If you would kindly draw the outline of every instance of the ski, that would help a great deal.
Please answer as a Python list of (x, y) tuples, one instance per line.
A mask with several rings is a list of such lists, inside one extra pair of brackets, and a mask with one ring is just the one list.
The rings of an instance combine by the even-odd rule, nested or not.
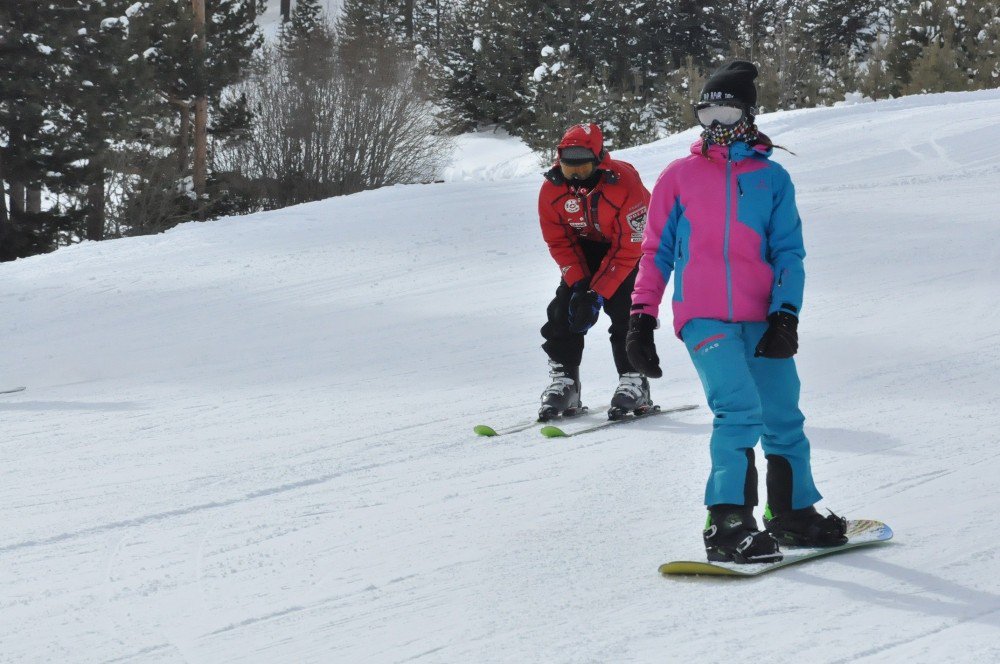
[(17, 387), (1, 390), (0, 391), (0, 395), (10, 394), (22, 392), (26, 390), (26, 386)]
[(585, 434), (597, 431), (613, 426), (636, 421), (659, 415), (676, 413), (696, 409), (698, 405), (684, 405), (665, 409), (656, 406), (651, 410), (645, 413), (628, 415), (620, 419), (607, 420), (598, 424), (568, 432), (564, 431), (558, 427), (549, 425), (541, 428), (540, 433), (547, 438), (568, 437)]
[(893, 530), (883, 522), (872, 520), (849, 520), (847, 526), (848, 542), (840, 546), (821, 548), (808, 548), (790, 547), (782, 549), (783, 558), (780, 562), (766, 563), (743, 564), (720, 562), (690, 561), (674, 561), (659, 566), (659, 572), (665, 576), (678, 575), (696, 575), (742, 577), (753, 577), (792, 565), (860, 547), (884, 543), (893, 537)]
[[(488, 425), (480, 424), (475, 426), (473, 430), (478, 435), (488, 437), (507, 435), (527, 430), (545, 422), (540, 422), (537, 418), (532, 420), (499, 429), (495, 429)], [(570, 415), (559, 416), (553, 420), (563, 421), (573, 419), (590, 413), (590, 408), (585, 406)], [(605, 405), (597, 409), (602, 410), (607, 408)]]

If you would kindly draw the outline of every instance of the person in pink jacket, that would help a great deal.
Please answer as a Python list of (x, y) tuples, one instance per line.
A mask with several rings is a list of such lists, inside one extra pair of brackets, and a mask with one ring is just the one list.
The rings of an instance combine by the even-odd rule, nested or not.
[[(710, 513), (703, 534), (708, 560), (745, 563), (781, 560), (779, 543), (790, 546), (831, 546), (845, 543), (846, 520), (831, 514), (823, 517), (813, 506), (821, 499), (811, 474), (809, 442), (803, 432), (804, 418), (798, 406), (800, 383), (792, 357), (797, 351), (797, 325), (802, 306), (805, 274), (802, 230), (791, 180), (784, 168), (769, 159), (774, 145), (755, 125), (757, 68), (750, 62), (734, 61), (715, 72), (706, 83), (695, 109), (704, 130), (688, 156), (674, 161), (661, 174), (652, 191), (626, 343), (627, 355), (637, 370), (650, 377), (662, 377), (653, 337), (666, 285), (673, 275), (673, 331), (685, 344), (701, 379), (714, 420), (710, 446), (712, 465), (704, 499)], [(759, 531), (753, 512), (758, 500), (754, 447), (760, 440), (767, 460), (767, 503), (764, 515), (766, 531)]]

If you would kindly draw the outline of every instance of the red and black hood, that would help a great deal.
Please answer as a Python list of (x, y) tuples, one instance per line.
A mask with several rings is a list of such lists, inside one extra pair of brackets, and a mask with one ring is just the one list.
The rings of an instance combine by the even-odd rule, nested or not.
[(604, 147), (603, 133), (598, 125), (593, 123), (575, 125), (566, 132), (559, 144), (556, 165), (560, 156), (565, 148), (574, 147), (582, 147), (588, 149), (594, 156), (598, 163), (598, 168), (606, 168), (610, 156)]
[[(612, 169), (612, 160), (610, 154), (604, 147), (603, 133), (598, 125), (593, 123), (573, 125), (564, 135), (558, 146), (557, 157), (552, 169), (544, 176), (555, 184), (564, 184), (565, 180), (559, 168), (561, 154), (566, 147), (582, 147), (588, 149), (594, 156), (598, 163), (597, 169), (606, 173), (605, 180), (612, 183), (618, 180)], [(608, 180), (609, 176), (614, 180)]]

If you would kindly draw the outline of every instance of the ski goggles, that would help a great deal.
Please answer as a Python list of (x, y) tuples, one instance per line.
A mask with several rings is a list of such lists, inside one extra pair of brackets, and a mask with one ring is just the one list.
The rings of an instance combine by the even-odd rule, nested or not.
[(560, 162), (565, 165), (576, 166), (592, 163), (596, 164), (599, 161), (592, 150), (583, 146), (569, 146), (559, 150)]
[(738, 123), (747, 116), (748, 112), (753, 110), (737, 104), (723, 104), (712, 102), (702, 102), (694, 105), (694, 109), (700, 124), (706, 127), (710, 127), (715, 123), (725, 126), (731, 126)]

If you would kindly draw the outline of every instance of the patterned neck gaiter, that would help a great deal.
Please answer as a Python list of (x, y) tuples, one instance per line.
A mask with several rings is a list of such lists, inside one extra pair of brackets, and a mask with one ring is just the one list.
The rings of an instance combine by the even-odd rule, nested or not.
[(717, 124), (703, 129), (700, 137), (708, 144), (716, 144), (722, 146), (728, 146), (737, 141), (742, 141), (752, 146), (758, 142), (758, 129), (748, 117), (744, 118), (734, 125), (726, 126)]

